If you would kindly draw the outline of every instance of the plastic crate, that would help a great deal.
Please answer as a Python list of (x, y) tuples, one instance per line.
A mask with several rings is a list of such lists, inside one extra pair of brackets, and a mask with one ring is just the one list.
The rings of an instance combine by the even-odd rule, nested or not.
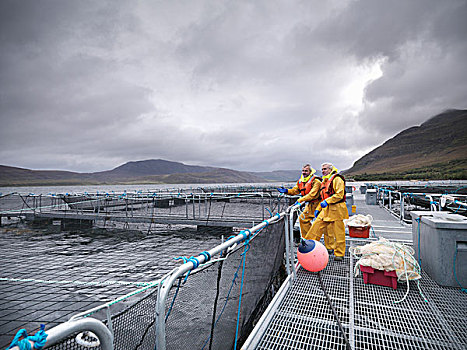
[(371, 226), (359, 227), (357, 227), (349, 226), (349, 235), (350, 237), (359, 238), (369, 238), (369, 231)]
[(364, 266), (360, 265), (360, 269), (363, 274), (363, 279), (365, 284), (372, 284), (384, 286), (391, 287), (395, 290), (397, 289), (397, 275), (395, 271), (388, 271), (375, 269), (368, 266)]

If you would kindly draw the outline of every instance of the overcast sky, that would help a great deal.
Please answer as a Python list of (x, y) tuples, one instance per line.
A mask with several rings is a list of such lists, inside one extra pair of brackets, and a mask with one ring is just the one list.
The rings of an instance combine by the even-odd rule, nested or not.
[(332, 161), (340, 169), (349, 168), (356, 160), (405, 128), (416, 125), (449, 108), (467, 109), (467, 0), (273, 1), (192, 1), (126, 1), (0, 0), (0, 164), (35, 169), (54, 169), (86, 172), (108, 170), (128, 161), (160, 158), (195, 165), (205, 165), (255, 171), (299, 168), (308, 161), (317, 169), (323, 161)]

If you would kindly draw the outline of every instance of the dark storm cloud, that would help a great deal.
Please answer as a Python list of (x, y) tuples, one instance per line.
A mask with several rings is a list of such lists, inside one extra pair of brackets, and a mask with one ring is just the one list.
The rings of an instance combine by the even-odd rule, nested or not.
[(0, 55), (1, 69), (1, 102), (2, 124), (0, 145), (3, 149), (2, 156), (10, 164), (41, 168), (73, 168), (76, 164), (83, 164), (92, 169), (99, 169), (100, 165), (94, 166), (85, 161), (96, 154), (111, 155), (101, 151), (113, 143), (134, 119), (139, 114), (154, 110), (148, 100), (149, 90), (127, 82), (119, 73), (119, 62), (106, 55), (117, 42), (114, 38), (131, 27), (132, 20), (114, 11), (110, 5), (101, 4), (90, 13), (84, 3), (41, 1), (2, 2), (1, 13), (8, 14), (6, 21), (2, 21), (2, 51)]
[(331, 43), (336, 51), (355, 56), (356, 60), (381, 62), (382, 76), (368, 85), (365, 91), (365, 108), (360, 115), (359, 122), (365, 129), (373, 129), (385, 137), (393, 135), (404, 128), (421, 123), (429, 117), (449, 108), (466, 108), (467, 78), (467, 1), (372, 1), (352, 1), (346, 9), (323, 23), (313, 34), (319, 41)]
[(28, 167), (85, 171), (105, 170), (131, 160), (162, 158), (196, 164), (229, 167), (241, 170), (268, 170), (300, 167), (306, 161), (317, 167), (324, 161), (333, 161), (340, 168), (346, 168), (362, 155), (403, 129), (419, 123), (447, 108), (465, 108), (467, 87), (466, 2), (462, 1), (287, 1), (172, 1), (168, 2), (80, 1), (1, 1), (0, 9), (0, 164)]

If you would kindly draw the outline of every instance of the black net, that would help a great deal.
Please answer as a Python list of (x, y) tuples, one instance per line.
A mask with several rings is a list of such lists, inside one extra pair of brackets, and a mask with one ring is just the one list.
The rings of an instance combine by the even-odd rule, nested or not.
[(237, 315), (240, 298), (240, 292), (242, 288), (238, 332), (238, 346), (242, 343), (244, 338), (252, 328), (255, 317), (263, 299), (267, 293), (279, 271), (283, 259), (284, 249), (284, 222), (282, 221), (267, 227), (251, 240), (248, 245), (240, 244), (232, 252), (228, 254), (227, 259), (219, 261), (190, 276), (185, 284), (175, 285), (170, 292), (167, 302), (167, 310), (173, 301), (175, 293), (178, 292), (176, 299), (167, 321), (166, 330), (167, 349), (228, 349), (234, 347), (237, 324)]
[[(255, 319), (259, 318), (262, 310), (272, 298), (272, 290), (280, 284), (280, 275), (284, 252), (284, 220), (269, 225), (254, 236), (247, 245), (240, 243), (230, 251), (224, 253), (223, 258), (214, 257), (211, 263), (191, 274), (185, 282), (185, 276), (176, 281), (168, 295), (166, 309), (167, 316), (166, 327), (166, 339), (167, 349), (230, 349), (234, 346), (236, 335), (238, 307), (241, 293), (240, 313), (238, 325), (238, 348), (242, 344), (253, 327)], [(152, 288), (140, 293), (123, 303), (119, 303), (111, 309), (112, 327), (114, 331), (114, 346), (115, 350), (142, 349), (155, 349), (156, 339), (156, 308), (157, 294), (156, 289)], [(88, 349), (75, 341), (78, 334), (74, 334), (50, 348), (56, 350), (62, 349), (73, 350)], [(104, 313), (91, 316), (103, 320), (106, 324)], [(98, 345), (95, 349), (101, 349)]]

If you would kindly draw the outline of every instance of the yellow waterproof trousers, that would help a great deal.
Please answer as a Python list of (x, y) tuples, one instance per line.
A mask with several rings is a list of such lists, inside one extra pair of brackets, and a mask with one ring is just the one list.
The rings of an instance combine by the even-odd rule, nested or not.
[(300, 230), (302, 236), (306, 235), (306, 234), (310, 229), (312, 225), (311, 221), (314, 217), (313, 213), (311, 212), (310, 207), (311, 206), (307, 205), (306, 206), (302, 213), (299, 214), (299, 218)]
[[(306, 239), (312, 239), (307, 237), (312, 226), (312, 221), (314, 217), (314, 210), (312, 213), (311, 210), (310, 205), (307, 205), (304, 210), (299, 216), (299, 220), (301, 236)], [(324, 226), (321, 232), (324, 234), (324, 238), (325, 246), (328, 250), (332, 250), (336, 249), (335, 238), (332, 231), (328, 232)]]
[(325, 244), (327, 249), (334, 249), (335, 256), (345, 256), (345, 226), (342, 220), (330, 221), (324, 221), (318, 217), (315, 221), (305, 237), (305, 239), (311, 239), (319, 241), (324, 233), (326, 232), (330, 233), (328, 239), (328, 244), (334, 244), (333, 248), (330, 248), (326, 243), (326, 233), (325, 236)]

